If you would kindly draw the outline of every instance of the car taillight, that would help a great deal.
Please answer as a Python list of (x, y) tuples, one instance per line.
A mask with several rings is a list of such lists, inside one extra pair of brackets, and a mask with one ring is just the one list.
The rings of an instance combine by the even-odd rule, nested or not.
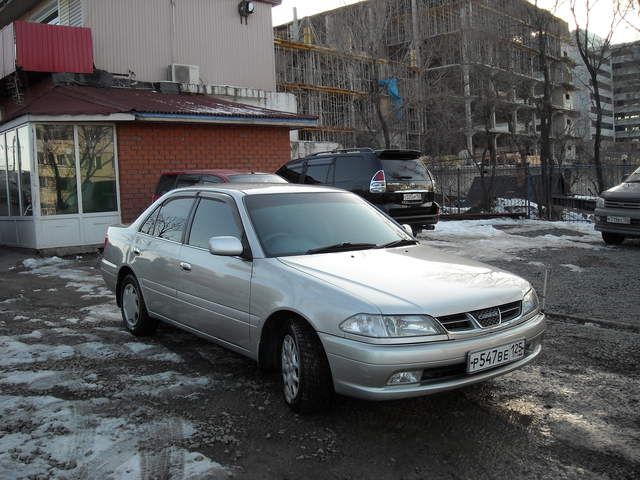
[(374, 175), (371, 180), (370, 185), (370, 193), (382, 193), (386, 192), (386, 181), (385, 174), (383, 170), (378, 170)]
[(106, 248), (108, 244), (109, 238), (108, 240), (108, 235), (105, 235), (103, 247), (103, 250), (106, 249)]

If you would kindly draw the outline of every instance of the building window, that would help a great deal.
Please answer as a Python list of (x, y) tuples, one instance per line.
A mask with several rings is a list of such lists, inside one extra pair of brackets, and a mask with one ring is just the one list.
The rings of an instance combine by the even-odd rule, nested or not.
[(58, 7), (58, 0), (53, 0), (49, 2), (29, 19), (33, 22), (53, 25), (57, 25), (60, 23), (60, 19)]
[(29, 216), (33, 215), (31, 196), (31, 161), (30, 126), (25, 126), (0, 134), (0, 216)]
[(113, 127), (96, 125), (78, 126), (79, 161), (81, 184), (83, 213), (110, 212), (117, 211), (117, 200), (115, 167), (114, 136)]
[[(118, 212), (117, 198), (114, 131), (114, 127), (103, 125), (48, 125), (38, 124), (36, 128), (36, 142), (38, 166), (38, 173), (40, 184), (40, 206), (42, 215), (113, 212)], [(78, 185), (80, 192), (78, 196)]]
[(6, 157), (5, 136), (6, 135), (2, 134), (0, 136), (0, 216), (9, 216), (8, 205), (8, 197), (7, 190), (8, 192), (7, 175), (7, 161)]
[(18, 161), (19, 152), (17, 142), (17, 133), (15, 129), (7, 132), (5, 137), (6, 145), (8, 193), (9, 215), (12, 216), (20, 216), (19, 178), (19, 159)]
[(19, 156), (19, 161), (21, 205), (22, 216), (33, 216), (33, 210), (31, 188), (31, 168), (32, 154), (30, 138), (30, 127), (26, 125), (17, 129), (17, 149)]
[(78, 202), (75, 159), (74, 134), (74, 127), (69, 125), (36, 125), (36, 139), (39, 181), (40, 185), (40, 202), (42, 215), (71, 214), (78, 213)]

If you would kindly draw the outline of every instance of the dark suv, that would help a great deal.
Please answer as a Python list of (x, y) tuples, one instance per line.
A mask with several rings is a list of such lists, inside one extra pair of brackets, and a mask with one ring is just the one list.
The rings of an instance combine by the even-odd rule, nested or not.
[(334, 186), (356, 193), (385, 212), (399, 223), (411, 225), (415, 233), (422, 229), (433, 229), (438, 220), (439, 206), (434, 200), (434, 184), (433, 177), (420, 159), (421, 153), (417, 151), (405, 150), (373, 150), (369, 148), (361, 148), (317, 153), (308, 157), (294, 160), (282, 166), (276, 173), (292, 183), (317, 184)]

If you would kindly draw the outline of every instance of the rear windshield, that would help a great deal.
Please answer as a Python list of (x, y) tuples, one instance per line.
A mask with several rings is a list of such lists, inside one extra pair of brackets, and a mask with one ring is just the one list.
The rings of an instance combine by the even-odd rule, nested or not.
[(156, 191), (156, 196), (160, 196), (169, 191), (173, 189), (175, 185), (177, 175), (162, 175), (158, 183)]
[(429, 173), (423, 163), (418, 159), (403, 160), (399, 159), (380, 159), (383, 169), (388, 182), (401, 181), (429, 181), (430, 179)]
[(228, 178), (231, 183), (288, 183), (287, 181), (278, 175), (272, 174), (239, 174), (235, 175), (230, 175)]

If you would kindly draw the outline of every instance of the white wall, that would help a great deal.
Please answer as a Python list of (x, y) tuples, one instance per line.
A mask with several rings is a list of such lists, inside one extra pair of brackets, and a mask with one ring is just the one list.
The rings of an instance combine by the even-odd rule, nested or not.
[(256, 12), (249, 16), (247, 25), (241, 24), (238, 12), (238, 0), (107, 0), (83, 0), (83, 24), (92, 29), (96, 67), (118, 74), (134, 71), (137, 79), (143, 81), (156, 81), (167, 80), (167, 66), (172, 63), (199, 65), (201, 81), (205, 84), (231, 85), (275, 91), (275, 73), (271, 5), (259, 2), (255, 2)]

